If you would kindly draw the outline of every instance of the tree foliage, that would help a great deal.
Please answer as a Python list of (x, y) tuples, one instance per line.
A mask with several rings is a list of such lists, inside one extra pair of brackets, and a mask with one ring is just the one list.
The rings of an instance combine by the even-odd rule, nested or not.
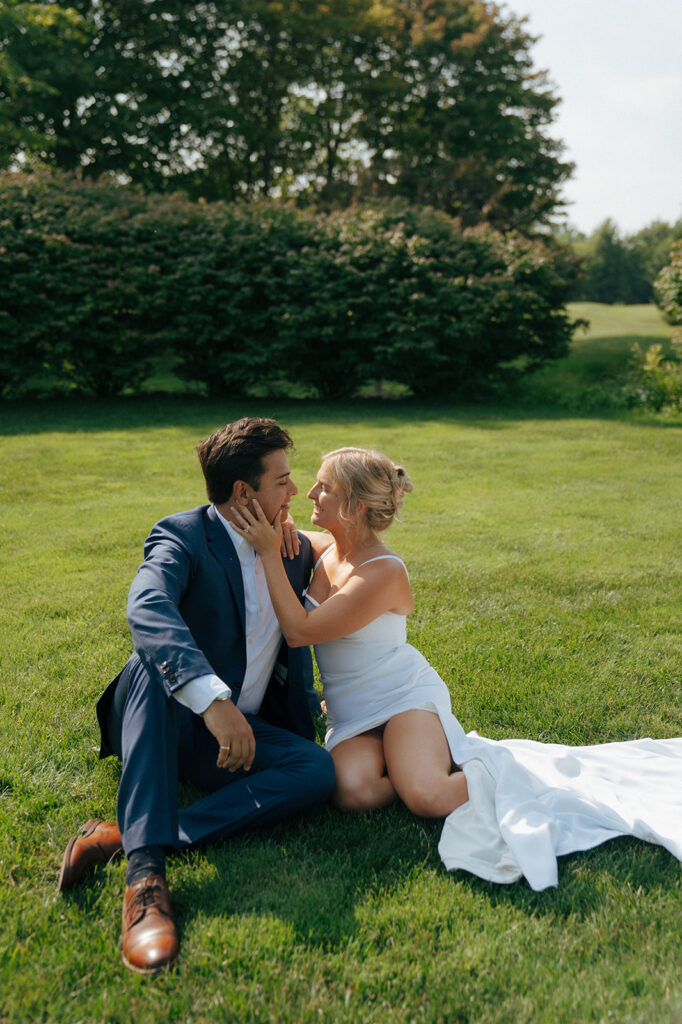
[(682, 238), (682, 218), (672, 224), (659, 220), (654, 221), (633, 235), (629, 237), (628, 242), (637, 254), (646, 279), (654, 287), (657, 276), (669, 262), (672, 248), (676, 242)]
[(595, 231), (590, 238), (577, 243), (576, 250), (583, 259), (583, 275), (575, 298), (602, 303), (637, 303), (650, 301), (652, 294), (652, 283), (646, 278), (640, 254), (628, 241), (622, 238), (614, 222), (607, 218)]
[(84, 54), (89, 44), (91, 29), (86, 20), (72, 7), (65, 8), (53, 3), (32, 3), (21, 0), (2, 0), (0, 7), (0, 169), (8, 166), (15, 153), (30, 157), (35, 154), (50, 155), (55, 163), (59, 162), (60, 139), (56, 124), (65, 127), (60, 108), (64, 96), (69, 90), (79, 95), (91, 88), (94, 77), (94, 68), (88, 68)]
[(682, 325), (682, 238), (671, 247), (669, 262), (661, 271), (656, 280), (655, 285), (658, 302), (667, 318), (673, 324)]
[(560, 245), (571, 247), (580, 260), (581, 269), (572, 298), (576, 300), (627, 304), (651, 302), (654, 297), (654, 288), (656, 277), (668, 260), (670, 249), (676, 239), (682, 238), (682, 220), (672, 225), (658, 220), (628, 236), (623, 236), (613, 221), (607, 219), (588, 237), (579, 232), (565, 228), (555, 234)]
[(208, 203), (155, 195), (110, 181), (91, 182), (46, 173), (30, 176), (7, 174), (0, 178), (0, 280), (4, 301), (0, 319), (0, 391), (7, 395), (65, 387), (103, 395), (141, 384), (161, 354), (175, 356), (181, 377), (203, 383), (210, 394), (278, 393), (293, 383), (310, 394), (347, 398), (372, 379), (387, 379), (407, 385), (414, 394), (456, 398), (565, 353), (573, 327), (563, 306), (570, 286), (571, 262), (557, 247), (485, 227), (466, 229), (443, 213), (395, 204), (351, 208), (328, 215), (278, 203)]
[(414, 202), (429, 204), (459, 216), (468, 225), (484, 221), (502, 229), (544, 222), (558, 205), (558, 187), (572, 168), (558, 159), (563, 146), (546, 134), (558, 102), (548, 84), (545, 72), (534, 71), (529, 51), (533, 41), (517, 18), (503, 15), (496, 5), (452, 0), (395, 3), (382, 36), (380, 54), (367, 80), (363, 140), (370, 146), (374, 156), (365, 178), (381, 195), (398, 194)]
[(301, 196), (303, 201), (346, 206), (351, 200), (396, 197), (441, 208), (469, 225), (484, 221), (501, 229), (529, 229), (547, 221), (559, 203), (559, 189), (572, 167), (561, 159), (562, 146), (548, 134), (558, 101), (543, 73), (534, 70), (529, 52), (533, 41), (520, 21), (493, 4), (460, 0), (221, 0), (146, 0), (74, 0), (68, 8), (12, 1), (15, 19), (27, 7), (50, 13), (51, 23), (29, 31), (1, 33), (4, 66), (23, 70), (0, 80), (0, 115), (9, 157), (36, 155), (57, 167), (82, 168), (92, 177), (111, 170), (150, 190), (178, 190), (211, 199)]

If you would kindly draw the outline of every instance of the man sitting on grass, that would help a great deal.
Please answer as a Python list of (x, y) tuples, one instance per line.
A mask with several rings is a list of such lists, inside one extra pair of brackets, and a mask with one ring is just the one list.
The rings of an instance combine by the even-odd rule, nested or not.
[[(312, 684), (312, 662), (308, 647), (289, 649), (283, 641), (268, 592), (261, 563), (250, 544), (233, 529), (227, 518), (230, 506), (251, 508), (255, 497), (271, 523), (287, 519), (290, 497), (296, 493), (285, 452), (293, 446), (288, 433), (272, 420), (246, 418), (218, 430), (199, 445), (198, 452), (211, 504), (165, 518), (154, 526), (145, 544), (145, 558), (130, 589), (127, 611), (135, 652), (99, 700), (97, 710), (102, 739), (100, 757), (116, 754), (122, 761), (116, 824), (92, 819), (68, 845), (61, 864), (59, 890), (70, 889), (91, 868), (123, 850), (127, 856), (122, 945), (123, 963), (139, 973), (154, 972), (173, 963), (180, 948), (165, 876), (165, 852), (221, 840), (255, 828), (273, 824), (326, 800), (333, 790), (334, 772), (330, 755), (315, 743), (311, 711), (319, 708)], [(310, 578), (313, 559), (309, 540), (290, 531), (286, 572), (299, 598)], [(177, 781), (188, 780), (206, 795), (189, 806), (178, 809)]]

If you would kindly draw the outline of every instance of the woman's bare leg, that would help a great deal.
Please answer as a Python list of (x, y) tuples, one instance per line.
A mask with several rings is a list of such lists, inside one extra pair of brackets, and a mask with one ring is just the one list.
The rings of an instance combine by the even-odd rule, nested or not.
[(395, 800), (396, 795), (395, 790), (386, 772), (386, 764), (384, 759), (382, 737), (380, 731), (371, 731), (341, 742), (332, 749), (331, 754), (335, 764), (336, 778), (333, 800), (341, 809), (352, 811), (364, 811), (389, 805)]
[(414, 710), (395, 715), (386, 725), (383, 736), (383, 749), (388, 775), (398, 795), (413, 813), (423, 817), (443, 818), (469, 799), (466, 778), (463, 772), (454, 772), (449, 746), (438, 715), (434, 712)]

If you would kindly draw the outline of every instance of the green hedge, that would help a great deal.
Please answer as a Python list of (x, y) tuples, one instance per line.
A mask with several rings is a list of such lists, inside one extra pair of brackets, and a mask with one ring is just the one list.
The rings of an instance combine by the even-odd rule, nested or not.
[(0, 175), (0, 391), (7, 396), (69, 388), (104, 396), (142, 384), (162, 355), (174, 354), (181, 378), (204, 383), (210, 395), (278, 392), (295, 381), (299, 392), (349, 398), (368, 380), (383, 379), (405, 384), (416, 394), (460, 397), (507, 374), (534, 367), (566, 353), (572, 329), (564, 307), (572, 283), (573, 263), (565, 250), (483, 228), (463, 230), (447, 216), (411, 208), (352, 208), (339, 214), (319, 215), (282, 204), (197, 204), (181, 197), (149, 196), (111, 181), (88, 183), (56, 174)]

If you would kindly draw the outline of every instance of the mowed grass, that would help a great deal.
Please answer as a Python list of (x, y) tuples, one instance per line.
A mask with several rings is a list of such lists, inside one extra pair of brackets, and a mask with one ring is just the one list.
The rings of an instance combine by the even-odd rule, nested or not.
[(154, 980), (131, 975), (119, 962), (120, 909), (124, 888), (122, 863), (104, 867), (66, 898), (55, 893), (58, 866), (67, 840), (84, 819), (115, 816), (118, 766), (97, 760), (96, 698), (130, 652), (124, 601), (150, 525), (161, 516), (205, 500), (194, 445), (218, 425), (245, 413), (275, 415), (294, 435), (293, 475), (301, 490), (293, 508), (300, 525), (308, 519), (306, 492), (322, 452), (346, 443), (379, 447), (406, 466), (416, 486), (389, 541), (409, 565), (417, 602), (408, 633), (447, 680), (460, 721), (483, 734), (579, 743), (681, 734), (682, 644), (679, 587), (682, 428), (679, 422), (644, 416), (565, 416), (539, 410), (433, 407), (413, 404), (223, 403), (168, 399), (7, 407), (2, 414), (0, 477), (3, 599), (0, 614), (0, 1022), (254, 1021), (472, 1022), (678, 1022), (682, 1017), (680, 974), (682, 891), (679, 863), (665, 851), (627, 838), (561, 860), (559, 889), (534, 894), (524, 882), (506, 888), (443, 869), (436, 850), (441, 824), (414, 818), (400, 806), (368, 816), (345, 816), (327, 807), (273, 830), (175, 858), (168, 869), (183, 943), (177, 970)]
[(603, 395), (594, 392), (594, 386), (609, 387), (611, 382), (627, 372), (632, 363), (632, 350), (636, 343), (643, 352), (652, 344), (661, 343), (667, 351), (674, 328), (666, 321), (661, 312), (653, 303), (628, 306), (616, 305), (612, 306), (589, 302), (570, 303), (567, 309), (574, 320), (582, 319), (588, 322), (588, 326), (577, 328), (568, 356), (547, 366), (521, 383), (519, 390), (524, 397), (533, 401), (549, 401), (553, 404), (578, 410), (603, 403)]

